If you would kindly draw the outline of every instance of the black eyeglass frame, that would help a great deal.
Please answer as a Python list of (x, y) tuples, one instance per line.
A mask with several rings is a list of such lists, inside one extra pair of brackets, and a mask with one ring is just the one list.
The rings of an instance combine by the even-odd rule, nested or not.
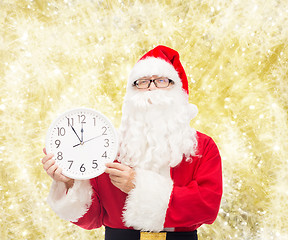
[[(134, 82), (132, 86), (135, 86), (139, 89), (148, 89), (150, 86), (152, 82), (153, 82), (156, 87), (159, 88), (166, 88), (171, 84), (172, 84), (176, 83), (172, 80), (168, 78), (168, 82), (169, 81), (167, 86), (165, 87), (158, 87), (156, 83), (155, 82), (155, 81), (160, 79), (162, 78), (157, 78), (155, 79), (139, 79), (135, 81)], [(137, 82), (138, 81), (140, 80), (143, 80), (150, 81), (147, 87), (145, 88), (139, 88)]]

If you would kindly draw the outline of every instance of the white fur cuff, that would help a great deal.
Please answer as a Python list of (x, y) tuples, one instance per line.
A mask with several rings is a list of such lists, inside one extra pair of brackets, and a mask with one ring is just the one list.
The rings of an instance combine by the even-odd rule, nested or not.
[(162, 230), (164, 225), (167, 207), (168, 208), (170, 197), (173, 187), (173, 183), (170, 177), (165, 177), (159, 174), (152, 171), (136, 169), (136, 175), (135, 188), (131, 190), (126, 201), (125, 208), (123, 215), (125, 223), (127, 227), (132, 227), (139, 230), (146, 231), (151, 231), (158, 232)]
[(61, 182), (53, 181), (47, 200), (48, 203), (52, 209), (57, 215), (63, 219), (70, 221), (75, 222), (86, 213), (90, 206), (92, 202), (92, 188), (89, 180), (75, 180), (73, 187), (69, 189), (66, 195), (66, 190), (65, 183)]

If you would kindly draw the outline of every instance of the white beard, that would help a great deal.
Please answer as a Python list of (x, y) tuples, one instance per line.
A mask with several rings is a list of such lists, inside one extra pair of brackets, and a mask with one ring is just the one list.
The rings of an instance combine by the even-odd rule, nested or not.
[(177, 166), (182, 160), (185, 155), (188, 162), (191, 156), (196, 155), (197, 142), (196, 135), (196, 131), (190, 127), (190, 120), (196, 116), (198, 110), (196, 106), (188, 103), (188, 97), (183, 91), (175, 88), (165, 90), (141, 91), (129, 90), (126, 95), (123, 107), (123, 111), (122, 120), (120, 128), (120, 150), (119, 161), (132, 167), (140, 167), (147, 170), (151, 170), (159, 173), (164, 171), (166, 175), (169, 174), (168, 168)]

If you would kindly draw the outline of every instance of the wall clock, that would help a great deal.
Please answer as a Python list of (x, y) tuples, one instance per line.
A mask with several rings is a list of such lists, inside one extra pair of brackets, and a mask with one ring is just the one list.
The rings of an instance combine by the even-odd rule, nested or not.
[(58, 165), (63, 169), (62, 174), (73, 179), (81, 180), (94, 178), (102, 174), (105, 170), (105, 163), (114, 161), (117, 155), (118, 149), (118, 142), (117, 133), (114, 127), (107, 117), (101, 113), (95, 110), (87, 108), (76, 108), (62, 114), (56, 119), (53, 122), (49, 128), (46, 138), (46, 149), (47, 153), (54, 153), (53, 157)]

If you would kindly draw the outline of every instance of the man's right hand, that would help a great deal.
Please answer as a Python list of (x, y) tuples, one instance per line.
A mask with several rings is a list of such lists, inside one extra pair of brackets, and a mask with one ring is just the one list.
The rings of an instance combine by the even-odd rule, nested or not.
[(53, 155), (54, 154), (47, 154), (46, 149), (45, 147), (43, 150), (43, 151), (45, 155), (42, 160), (43, 167), (44, 169), (50, 177), (56, 181), (64, 182), (66, 186), (67, 190), (68, 189), (73, 186), (74, 182), (74, 179), (72, 179), (63, 175), (62, 173), (62, 169), (56, 164), (54, 159), (52, 159)]

